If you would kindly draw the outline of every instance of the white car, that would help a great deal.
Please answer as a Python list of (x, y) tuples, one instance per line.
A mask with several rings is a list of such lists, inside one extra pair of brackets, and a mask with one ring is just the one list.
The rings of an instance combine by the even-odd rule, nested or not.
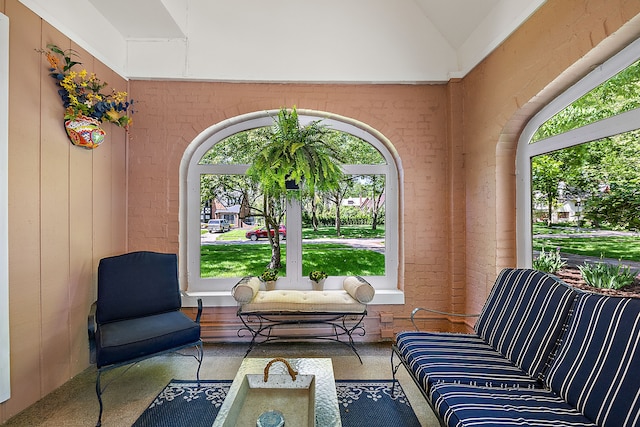
[(230, 230), (230, 226), (229, 222), (225, 219), (212, 219), (208, 221), (208, 227), (207, 225), (208, 230), (210, 233), (219, 232), (225, 232)]

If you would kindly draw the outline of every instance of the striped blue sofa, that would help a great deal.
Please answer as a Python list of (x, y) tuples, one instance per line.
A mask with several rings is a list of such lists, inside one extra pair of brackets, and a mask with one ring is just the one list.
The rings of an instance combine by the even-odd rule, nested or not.
[(431, 405), (443, 426), (611, 426), (640, 426), (640, 299), (610, 297), (577, 291), (551, 276), (535, 270), (523, 269), (505, 269), (500, 273), (471, 334), (461, 334), (408, 331), (397, 334), (392, 353), (392, 368), (394, 379), (399, 365), (406, 368)]

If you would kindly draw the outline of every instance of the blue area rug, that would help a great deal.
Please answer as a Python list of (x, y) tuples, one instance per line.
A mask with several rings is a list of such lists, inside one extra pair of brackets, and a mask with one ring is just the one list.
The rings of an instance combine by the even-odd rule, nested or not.
[[(231, 385), (231, 381), (200, 381), (200, 388), (195, 381), (172, 380), (143, 413), (132, 427), (193, 427), (204, 426), (211, 427)], [(391, 380), (341, 380), (335, 382), (343, 427), (369, 427), (373, 426), (396, 427), (421, 427), (402, 389), (396, 383), (395, 396), (391, 397)]]

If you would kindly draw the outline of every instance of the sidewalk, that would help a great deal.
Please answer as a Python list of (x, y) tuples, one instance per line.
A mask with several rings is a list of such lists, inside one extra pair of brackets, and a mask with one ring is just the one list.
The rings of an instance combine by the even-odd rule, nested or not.
[(566, 261), (568, 266), (575, 266), (582, 265), (586, 262), (593, 263), (599, 262), (603, 262), (609, 264), (618, 265), (620, 262), (622, 265), (629, 266), (632, 270), (636, 270), (640, 271), (640, 262), (637, 262), (625, 260), (620, 261), (616, 259), (585, 256), (573, 254), (564, 253), (560, 253), (562, 259)]

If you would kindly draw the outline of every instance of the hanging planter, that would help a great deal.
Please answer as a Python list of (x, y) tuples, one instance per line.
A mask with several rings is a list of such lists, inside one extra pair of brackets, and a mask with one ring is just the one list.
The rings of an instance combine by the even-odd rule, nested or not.
[(100, 127), (101, 123), (108, 122), (127, 129), (132, 122), (131, 115), (134, 100), (127, 99), (127, 93), (114, 90), (103, 92), (108, 83), (101, 81), (95, 74), (83, 69), (76, 71), (72, 69), (81, 63), (72, 59), (78, 55), (73, 49), (63, 50), (52, 44), (47, 44), (48, 50), (37, 50), (45, 55), (49, 63), (49, 75), (54, 78), (59, 89), (58, 93), (65, 108), (64, 124), (67, 134), (73, 145), (89, 149), (96, 149), (104, 140), (106, 132)]
[(104, 140), (106, 133), (100, 126), (100, 122), (93, 118), (83, 115), (73, 119), (69, 119), (64, 122), (65, 129), (69, 138), (74, 145), (88, 149), (93, 149), (98, 147)]

